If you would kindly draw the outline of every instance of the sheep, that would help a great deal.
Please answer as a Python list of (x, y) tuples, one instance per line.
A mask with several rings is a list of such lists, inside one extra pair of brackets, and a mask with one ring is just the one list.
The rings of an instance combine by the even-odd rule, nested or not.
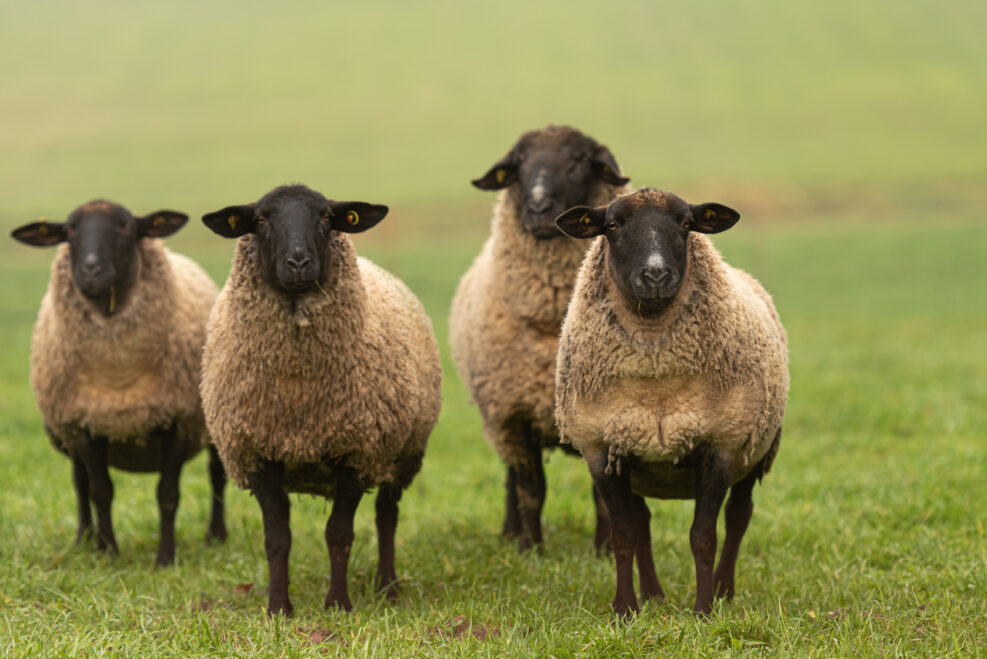
[[(517, 538), (522, 551), (542, 542), (541, 513), (546, 490), (541, 450), (560, 446), (553, 413), (555, 360), (559, 330), (586, 245), (563, 236), (551, 222), (560, 211), (574, 205), (607, 203), (623, 191), (629, 179), (622, 176), (610, 149), (572, 128), (552, 126), (524, 133), (508, 153), (472, 184), (481, 190), (500, 190), (494, 210), (491, 234), (475, 261), (461, 279), (453, 300), (450, 321), (450, 339), (454, 364), (482, 416), (484, 437), (507, 466), (506, 513), (501, 535)], [(596, 549), (600, 550), (609, 538), (608, 519), (597, 496), (593, 496), (597, 512)]]
[[(709, 615), (715, 593), (732, 599), (737, 552), (753, 511), (752, 487), (769, 469), (778, 449), (789, 384), (786, 335), (769, 295), (753, 277), (726, 264), (705, 235), (729, 229), (740, 219), (738, 212), (717, 203), (691, 205), (668, 192), (644, 189), (600, 207), (574, 207), (558, 217), (555, 224), (571, 238), (596, 238), (583, 261), (560, 339), (556, 385), (556, 418), (562, 438), (580, 451), (610, 514), (618, 585), (612, 607), (620, 616), (638, 610), (633, 583), (633, 559), (637, 558), (643, 600), (664, 597), (652, 560), (648, 509), (643, 497), (695, 499), (695, 515), (690, 534), (697, 581), (696, 612)], [(717, 517), (728, 487), (731, 495), (726, 504), (726, 537), (719, 564), (714, 574)]]
[[(96, 199), (75, 209), (63, 223), (42, 220), (13, 230), (12, 238), (32, 246), (59, 246), (52, 265), (48, 289), (42, 300), (32, 339), (30, 381), (51, 444), (71, 459), (78, 510), (77, 544), (92, 532), (91, 500), (97, 514), (97, 550), (119, 553), (111, 518), (113, 487), (107, 466), (132, 471), (161, 473), (157, 494), (160, 516), (160, 538), (155, 564), (162, 567), (173, 564), (175, 555), (174, 525), (179, 497), (181, 467), (208, 443), (199, 395), (200, 363), (209, 311), (218, 290), (203, 270), (190, 259), (167, 250), (158, 239), (177, 232), (188, 219), (185, 214), (164, 210), (137, 218), (121, 205)], [(213, 495), (207, 540), (226, 540), (223, 501), (225, 477), (216, 451), (210, 447), (209, 470)]]
[(222, 237), (238, 238), (231, 272), (210, 317), (204, 357), (202, 391), (207, 424), (230, 477), (256, 497), (262, 512), (270, 582), (267, 614), (293, 614), (288, 592), (288, 556), (291, 544), (288, 492), (310, 493), (334, 499), (325, 534), (331, 563), (331, 580), (324, 606), (352, 610), (347, 584), (347, 566), (353, 538), (353, 516), (365, 490), (379, 485), (376, 506), (379, 553), (377, 585), (391, 600), (398, 594), (394, 561), (394, 537), (401, 494), (419, 471), (428, 438), (440, 410), (441, 368), (432, 326), (419, 301), (398, 279), (365, 259), (357, 258), (349, 234), (371, 229), (387, 215), (387, 206), (358, 202), (331, 201), (301, 184), (275, 188), (255, 203), (230, 206), (203, 216), (203, 223)]

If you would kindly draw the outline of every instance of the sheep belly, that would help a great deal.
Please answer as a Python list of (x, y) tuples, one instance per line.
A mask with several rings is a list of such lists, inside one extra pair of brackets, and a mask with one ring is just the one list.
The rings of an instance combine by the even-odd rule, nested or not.
[[(583, 454), (602, 443), (615, 455), (636, 455), (644, 462), (674, 465), (687, 456), (699, 442), (711, 442), (718, 448), (730, 449), (742, 446), (748, 441), (758, 424), (762, 395), (757, 387), (738, 386), (724, 393), (718, 392), (701, 377), (687, 376), (657, 379), (629, 378), (613, 383), (606, 391), (589, 400), (577, 400), (566, 424), (566, 436)], [(673, 470), (675, 480), (687, 478), (678, 470)]]

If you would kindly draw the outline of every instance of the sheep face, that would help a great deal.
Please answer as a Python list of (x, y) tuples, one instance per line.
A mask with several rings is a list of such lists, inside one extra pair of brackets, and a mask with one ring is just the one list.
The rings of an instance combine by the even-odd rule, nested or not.
[(645, 316), (658, 314), (670, 304), (680, 290), (688, 259), (688, 232), (716, 233), (732, 227), (741, 218), (737, 212), (725, 206), (714, 203), (691, 205), (675, 195), (650, 189), (645, 189), (616, 200), (607, 206), (597, 208), (581, 207), (570, 209), (557, 218), (556, 223), (560, 230), (571, 237), (586, 238), (604, 235), (608, 242), (609, 268), (611, 278), (629, 303)]
[(261, 270), (269, 285), (290, 295), (301, 295), (315, 290), (325, 281), (329, 268), (329, 254), (327, 247), (334, 231), (357, 233), (376, 225), (388, 212), (387, 206), (356, 202), (339, 202), (328, 199), (303, 185), (277, 187), (255, 203), (228, 207), (203, 216), (203, 221), (211, 230), (225, 237), (237, 237), (249, 234), (255, 234)]
[(494, 190), (515, 186), (513, 192), (523, 230), (538, 239), (551, 239), (561, 235), (552, 220), (565, 209), (588, 202), (595, 186), (600, 182), (620, 187), (630, 180), (619, 175), (619, 168), (609, 149), (572, 128), (550, 126), (546, 129), (526, 132), (506, 155), (482, 177), (471, 182), (479, 189)]
[(138, 239), (146, 237), (164, 237), (180, 229), (188, 219), (186, 215), (172, 211), (162, 210), (145, 217), (135, 218), (126, 208), (111, 202), (96, 200), (83, 205), (73, 211), (64, 223), (41, 221), (18, 228), (11, 234), (15, 239), (33, 246), (49, 246), (68, 241), (72, 275), (76, 288), (87, 298), (99, 304), (109, 314), (113, 314), (126, 297), (138, 271)]

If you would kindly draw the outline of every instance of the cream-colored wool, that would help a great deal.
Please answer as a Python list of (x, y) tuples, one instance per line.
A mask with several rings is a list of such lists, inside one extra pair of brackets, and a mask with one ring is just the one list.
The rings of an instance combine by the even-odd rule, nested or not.
[[(559, 445), (554, 419), (555, 362), (559, 332), (573, 288), (575, 277), (586, 250), (585, 242), (563, 237), (538, 241), (521, 228), (516, 184), (500, 192), (494, 210), (491, 234), (469, 270), (463, 276), (453, 300), (450, 321), (450, 339), (453, 359), (459, 374), (481, 412), (485, 439), (509, 465), (523, 464), (529, 457), (523, 446), (516, 445), (507, 427), (513, 418), (520, 415), (533, 420), (533, 428), (545, 448)], [(628, 190), (600, 183), (591, 196), (590, 205), (606, 204)]]
[(706, 235), (691, 232), (686, 272), (677, 298), (656, 320), (642, 319), (619, 292), (610, 274), (608, 242), (602, 235), (594, 241), (578, 274), (576, 289), (562, 331), (558, 359), (556, 415), (562, 438), (584, 453), (608, 449), (612, 460), (629, 453), (651, 462), (674, 463), (689, 453), (698, 442), (706, 442), (734, 457), (733, 476), (738, 479), (771, 450), (780, 429), (789, 387), (787, 339), (770, 297), (757, 280), (725, 263)]
[(69, 245), (61, 244), (54, 260), (48, 290), (42, 301), (32, 340), (31, 382), (46, 428), (56, 448), (72, 453), (88, 434), (108, 436), (111, 442), (143, 442), (150, 431), (177, 419), (179, 435), (199, 451), (207, 442), (199, 395), (200, 364), (209, 312), (218, 290), (203, 270), (191, 260), (167, 250), (158, 239), (144, 238), (138, 242), (138, 274), (129, 294), (111, 317), (104, 317), (77, 289), (72, 278)]
[(232, 270), (211, 315), (203, 365), (202, 395), (208, 428), (229, 475), (244, 489), (261, 459), (283, 461), (290, 467), (317, 464), (345, 457), (346, 463), (357, 470), (368, 488), (386, 481), (404, 488), (418, 471), (429, 434), (437, 419), (441, 402), (441, 368), (432, 326), (419, 301), (398, 279), (366, 260), (357, 258), (349, 237), (336, 232), (327, 249), (329, 273), (322, 291), (292, 299), (271, 287), (262, 276), (254, 235), (239, 238)]

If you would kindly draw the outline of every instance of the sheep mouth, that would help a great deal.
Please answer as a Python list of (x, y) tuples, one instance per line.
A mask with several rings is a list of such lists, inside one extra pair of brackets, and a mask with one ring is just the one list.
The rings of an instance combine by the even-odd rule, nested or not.
[(524, 231), (533, 237), (538, 240), (549, 240), (565, 236), (554, 223), (554, 219), (558, 214), (545, 213), (536, 215), (530, 214), (523, 218), (522, 225)]
[(286, 291), (292, 294), (301, 294), (315, 290), (316, 286), (315, 280), (294, 279), (296, 280), (285, 281), (281, 280), (281, 285)]

